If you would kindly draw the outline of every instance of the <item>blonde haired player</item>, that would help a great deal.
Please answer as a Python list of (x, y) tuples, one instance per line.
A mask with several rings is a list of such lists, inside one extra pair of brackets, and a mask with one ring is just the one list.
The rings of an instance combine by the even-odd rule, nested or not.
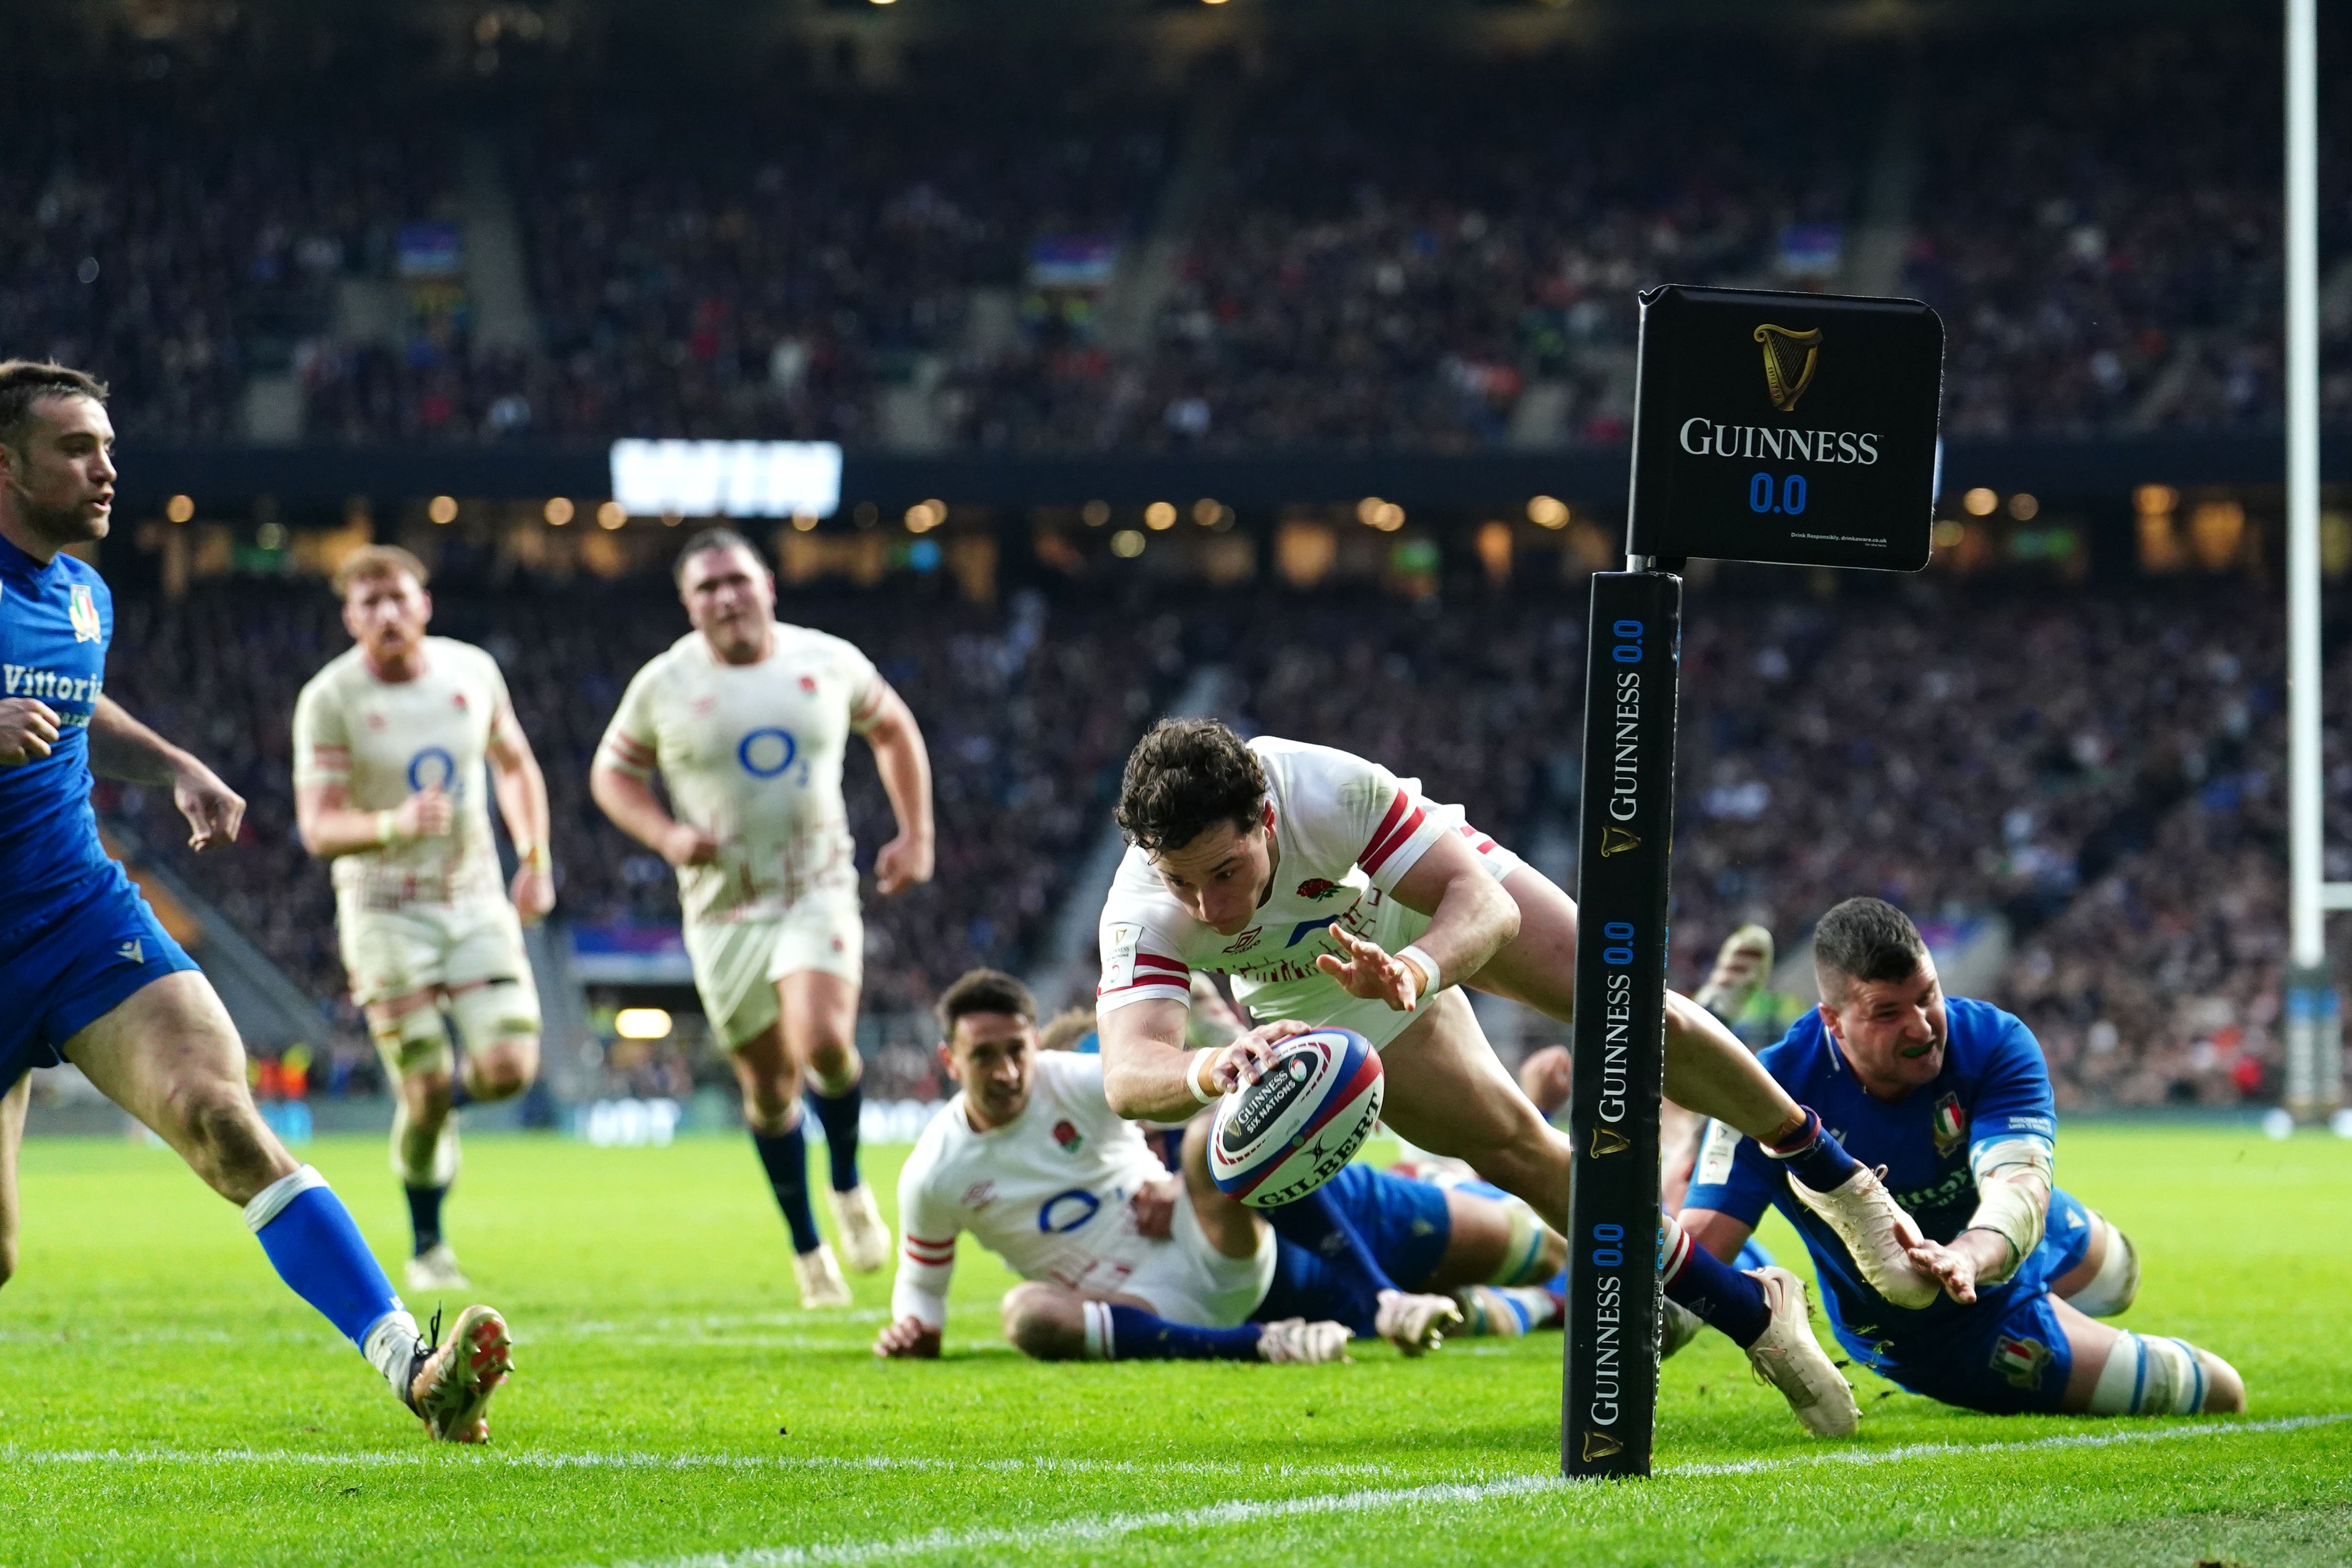
[[(492, 656), (463, 641), (425, 635), (433, 609), (423, 563), (400, 547), (370, 545), (348, 557), (332, 579), (354, 647), (328, 664), (301, 690), (293, 717), (298, 826), (307, 850), (332, 863), (341, 952), (353, 993), (396, 1089), (390, 1160), (406, 1192), (415, 1241), (405, 1278), (412, 1290), (459, 1289), (467, 1282), (441, 1227), (441, 1205), (461, 1163), (456, 1107), (519, 1095), (536, 1077), (541, 1016), (520, 930), (553, 907), (546, 785)], [(520, 863), (509, 888), (502, 877), (488, 810), (494, 792)], [(461, 1079), (449, 1039), (450, 1021), (466, 1050)]]
[[(929, 763), (914, 715), (861, 651), (840, 637), (776, 622), (773, 578), (745, 538), (714, 528), (688, 541), (674, 573), (693, 630), (634, 677), (604, 736), (590, 777), (593, 797), (614, 822), (677, 868), (688, 953), (709, 1026), (731, 1054), (752, 1139), (791, 1233), (803, 1306), (847, 1306), (852, 1299), (831, 1250), (819, 1237), (809, 1201), (800, 1103), (803, 1072), (828, 1144), (831, 1199), (851, 1267), (870, 1273), (888, 1262), (892, 1240), (856, 1165), (861, 1065), (854, 1040), (864, 952), (856, 872), (840, 783), (848, 735), (857, 733), (870, 744), (899, 830), (875, 858), (877, 890), (886, 896), (930, 879), (934, 856)], [(658, 768), (677, 815), (664, 808), (650, 783)]]

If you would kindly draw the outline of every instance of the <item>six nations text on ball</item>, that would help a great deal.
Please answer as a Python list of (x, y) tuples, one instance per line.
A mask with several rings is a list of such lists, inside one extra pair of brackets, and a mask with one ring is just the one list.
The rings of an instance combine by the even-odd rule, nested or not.
[(1929, 559), (1943, 343), (1940, 320), (1917, 301), (1664, 286), (1643, 294), (1626, 572), (1594, 574), (1590, 612), (1577, 898), (1580, 907), (1570, 1131), (1574, 1145), (1562, 1420), (1562, 1471), (1570, 1477), (1646, 1476), (1651, 1469), (1658, 1368), (1659, 1110), (1662, 1086), (1682, 566), (1690, 556), (1815, 566), (1917, 571)]

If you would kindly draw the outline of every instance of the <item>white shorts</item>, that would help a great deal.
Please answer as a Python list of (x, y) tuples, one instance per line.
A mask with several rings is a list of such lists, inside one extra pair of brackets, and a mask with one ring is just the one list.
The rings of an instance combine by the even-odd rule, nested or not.
[(1159, 1317), (1193, 1327), (1227, 1328), (1245, 1323), (1273, 1284), (1277, 1262), (1276, 1239), (1270, 1226), (1260, 1226), (1260, 1247), (1251, 1258), (1232, 1258), (1218, 1252), (1209, 1242), (1188, 1199), (1174, 1205), (1171, 1239), (1150, 1248), (1144, 1260), (1118, 1287), (1118, 1293), (1141, 1298)]
[(517, 911), (504, 898), (459, 906), (418, 905), (399, 910), (374, 910), (346, 906), (339, 910), (338, 928), (341, 954), (355, 1000), (362, 1005), (424, 993), (444, 992), (487, 983), (513, 981), (537, 996)]
[[(1236, 985), (1237, 999), (1257, 1024), (1292, 1018), (1317, 1027), (1343, 1027), (1362, 1035), (1375, 1050), (1384, 1048), (1432, 1008), (1443, 990), (1419, 996), (1412, 1012), (1397, 1012), (1380, 1000), (1357, 997), (1320, 973), (1304, 980), (1249, 988), (1245, 994)], [(1430, 926), (1430, 917), (1411, 909), (1376, 889), (1367, 889), (1362, 906), (1369, 913), (1368, 926), (1361, 932), (1391, 955), (1418, 941)], [(1456, 828), (1469, 837), (1482, 864), (1499, 885), (1525, 864), (1519, 856), (1475, 830)]]
[(814, 971), (835, 974), (855, 987), (862, 983), (863, 930), (856, 885), (846, 883), (837, 888), (815, 889), (794, 900), (781, 917), (686, 924), (683, 937), (709, 1027), (730, 1050), (770, 1028), (780, 1017), (775, 982), (791, 973)]

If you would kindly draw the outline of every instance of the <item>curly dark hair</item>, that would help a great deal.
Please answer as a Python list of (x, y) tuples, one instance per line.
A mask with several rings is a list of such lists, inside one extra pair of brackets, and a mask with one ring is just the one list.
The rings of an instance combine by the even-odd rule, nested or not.
[(1033, 1021), (1036, 1016), (1036, 1006), (1033, 993), (1021, 980), (1008, 973), (986, 967), (968, 971), (950, 984), (938, 1000), (936, 1010), (944, 1034), (952, 1039), (957, 1021), (964, 1016), (981, 1013), (1000, 1013)]
[(1877, 983), (1906, 980), (1917, 973), (1929, 950), (1913, 922), (1903, 911), (1883, 900), (1860, 896), (1840, 902), (1822, 917), (1812, 935), (1816, 978), (1825, 1001), (1841, 1003), (1853, 981)]
[(1258, 757), (1234, 730), (1214, 719), (1168, 719), (1160, 721), (1137, 743), (1125, 766), (1116, 818), (1129, 841), (1152, 853), (1182, 847), (1216, 825), (1229, 822), (1244, 833), (1257, 825), (1269, 791), (1266, 774)]

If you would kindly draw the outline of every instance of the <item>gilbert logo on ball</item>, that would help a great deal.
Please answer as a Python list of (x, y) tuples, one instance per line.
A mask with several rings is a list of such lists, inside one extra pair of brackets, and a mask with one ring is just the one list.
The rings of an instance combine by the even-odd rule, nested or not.
[(1381, 1059), (1362, 1035), (1341, 1028), (1322, 1028), (1283, 1041), (1260, 1080), (1223, 1098), (1214, 1114), (1209, 1152), (1211, 1173), (1221, 1191), (1253, 1207), (1274, 1207), (1295, 1201), (1316, 1190), (1348, 1163), (1377, 1122), (1383, 1101)]

